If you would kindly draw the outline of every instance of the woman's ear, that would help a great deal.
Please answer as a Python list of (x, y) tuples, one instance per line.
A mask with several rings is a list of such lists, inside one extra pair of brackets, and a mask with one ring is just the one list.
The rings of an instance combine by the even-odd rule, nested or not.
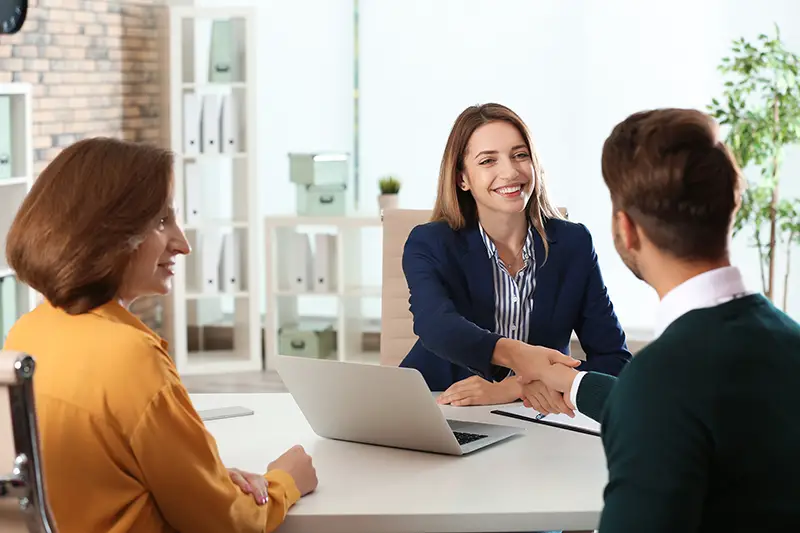
[(462, 190), (467, 191), (469, 190), (469, 185), (468, 181), (466, 177), (466, 174), (462, 173), (459, 177), (458, 185)]

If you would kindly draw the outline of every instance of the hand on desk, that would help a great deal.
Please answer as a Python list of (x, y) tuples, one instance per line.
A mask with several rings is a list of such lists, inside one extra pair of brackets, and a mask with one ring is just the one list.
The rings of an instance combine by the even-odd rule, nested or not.
[(449, 404), (455, 406), (486, 405), (509, 403), (520, 398), (521, 387), (514, 376), (507, 378), (501, 382), (490, 382), (478, 376), (471, 376), (452, 385), (437, 398), (438, 404)]
[(228, 471), (231, 479), (244, 493), (252, 495), (258, 505), (263, 505), (267, 503), (268, 494), (267, 491), (267, 482), (263, 475), (247, 472), (233, 468), (229, 468)]
[(287, 451), (273, 462), (268, 465), (268, 471), (275, 470), (282, 470), (289, 474), (294, 480), (301, 495), (304, 496), (316, 489), (318, 482), (316, 471), (311, 458), (300, 445), (296, 445)]

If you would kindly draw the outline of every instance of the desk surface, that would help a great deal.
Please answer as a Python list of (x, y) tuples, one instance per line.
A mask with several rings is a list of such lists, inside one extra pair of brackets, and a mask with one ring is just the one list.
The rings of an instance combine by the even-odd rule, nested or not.
[(240, 405), (253, 409), (256, 415), (206, 422), (217, 441), (225, 465), (256, 472), (264, 471), (268, 463), (293, 444), (301, 444), (312, 455), (319, 479), (318, 489), (298, 502), (281, 528), (281, 533), (378, 533), (497, 532), (592, 529), (597, 527), (607, 475), (606, 463), (600, 438), (490, 414), (491, 407), (442, 407), (447, 418), (509, 425), (526, 428), (525, 434), (461, 457), (455, 457), (323, 439), (315, 435), (289, 394), (205, 394), (191, 395), (197, 409)]

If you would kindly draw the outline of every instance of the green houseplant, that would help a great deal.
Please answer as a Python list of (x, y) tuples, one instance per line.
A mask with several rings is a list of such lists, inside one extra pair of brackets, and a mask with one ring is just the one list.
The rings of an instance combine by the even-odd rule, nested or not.
[(380, 192), (378, 197), (379, 207), (381, 210), (390, 209), (396, 209), (398, 204), (398, 196), (401, 186), (399, 179), (394, 176), (389, 175), (380, 178), (378, 183)]
[(760, 34), (754, 44), (742, 38), (733, 41), (730, 57), (722, 57), (719, 69), (725, 77), (724, 90), (721, 99), (713, 99), (708, 108), (711, 113), (727, 131), (726, 141), (742, 170), (750, 175), (734, 225), (734, 235), (744, 231), (759, 254), (762, 286), (765, 296), (775, 302), (775, 281), (776, 249), (779, 242), (785, 246), (785, 271), (783, 283), (783, 309), (786, 311), (792, 246), (800, 243), (800, 198), (782, 198), (780, 192), (781, 168), (785, 147), (800, 143), (800, 60), (796, 54), (786, 49), (776, 24), (774, 37)]

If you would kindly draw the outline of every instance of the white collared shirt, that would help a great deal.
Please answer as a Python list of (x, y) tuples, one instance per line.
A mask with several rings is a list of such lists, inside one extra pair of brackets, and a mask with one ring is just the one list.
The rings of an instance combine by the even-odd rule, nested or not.
[[(659, 337), (674, 321), (690, 311), (697, 309), (713, 307), (752, 293), (746, 289), (741, 273), (737, 267), (727, 266), (708, 271), (691, 278), (674, 288), (663, 297), (658, 306), (656, 314), (656, 323), (654, 333), (654, 339)], [(575, 376), (570, 392), (570, 401), (577, 407), (577, 395), (580, 383), (586, 372), (581, 371)]]

